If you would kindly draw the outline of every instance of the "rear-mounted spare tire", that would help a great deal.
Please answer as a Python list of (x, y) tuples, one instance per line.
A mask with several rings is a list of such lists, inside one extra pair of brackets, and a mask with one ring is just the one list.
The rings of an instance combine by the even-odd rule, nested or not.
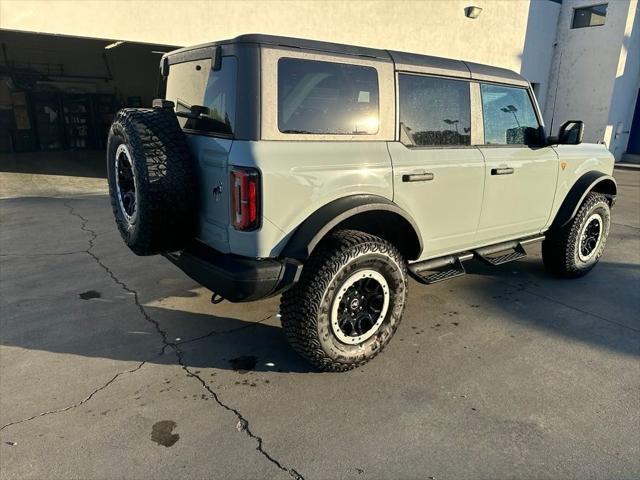
[(150, 255), (179, 250), (194, 236), (198, 201), (196, 171), (194, 162), (190, 155), (185, 138), (175, 115), (170, 109), (162, 108), (147, 109), (123, 109), (118, 112), (111, 126), (107, 146), (108, 179), (111, 202), (117, 226), (123, 239), (132, 251), (138, 255)]

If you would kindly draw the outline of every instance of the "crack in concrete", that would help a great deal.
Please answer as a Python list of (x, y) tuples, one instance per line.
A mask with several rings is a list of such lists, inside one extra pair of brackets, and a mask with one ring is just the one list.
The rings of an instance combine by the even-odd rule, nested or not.
[(245, 325), (227, 330), (214, 330), (206, 334), (186, 340), (182, 341), (176, 342), (176, 345), (182, 345), (195, 342), (206, 338), (215, 336), (220, 335), (234, 333), (246, 329), (251, 328), (263, 323), (275, 315), (276, 314), (271, 314), (266, 317), (258, 321)]
[(150, 316), (141, 302), (137, 291), (133, 289), (117, 277), (113, 271), (92, 251), (98, 234), (88, 227), (88, 220), (77, 212), (66, 200), (63, 204), (68, 208), (71, 215), (77, 217), (81, 222), (80, 229), (89, 235), (89, 246), (85, 251), (109, 276), (113, 282), (120, 286), (123, 290), (131, 294), (135, 304), (143, 317), (154, 326), (156, 332), (160, 335), (163, 346), (161, 351), (163, 355), (167, 348), (172, 349), (181, 368), (186, 372), (187, 376), (197, 379), (218, 405), (236, 416), (242, 432), (257, 442), (256, 450), (275, 466), (296, 480), (304, 480), (304, 477), (293, 468), (286, 467), (265, 450), (263, 439), (250, 430), (248, 421), (239, 411), (223, 402), (215, 391), (209, 387), (205, 380), (196, 373), (190, 370), (184, 361), (184, 352), (180, 349), (179, 344), (168, 340), (168, 336), (157, 321)]
[(8, 423), (0, 427), (0, 432), (6, 428), (33, 420), (47, 415), (61, 413), (74, 409), (84, 404), (90, 400), (99, 392), (105, 389), (113, 383), (118, 378), (123, 375), (136, 372), (147, 362), (142, 360), (135, 368), (117, 373), (111, 379), (101, 386), (94, 390), (87, 396), (80, 401), (66, 407), (53, 410), (46, 411), (21, 420)]
[(62, 256), (80, 254), (85, 254), (86, 252), (84, 249), (79, 251), (64, 252), (56, 253), (10, 253), (0, 254), (0, 257), (27, 257), (48, 256)]
[(635, 226), (627, 224), (615, 222), (611, 222), (612, 224), (617, 226), (621, 226), (638, 230), (640, 229), (640, 227)]
[(226, 404), (221, 400), (216, 392), (198, 375), (190, 370), (183, 362), (182, 357), (183, 353), (179, 348), (175, 348), (175, 352), (182, 369), (190, 376), (196, 378), (219, 406), (228, 411), (233, 413), (238, 418), (238, 429), (246, 434), (257, 442), (256, 450), (264, 456), (268, 460), (284, 472), (288, 473), (291, 477), (297, 480), (304, 480), (303, 476), (293, 468), (289, 468), (285, 466), (279, 461), (272, 456), (264, 449), (263, 440), (260, 436), (251, 431), (248, 420), (236, 409)]

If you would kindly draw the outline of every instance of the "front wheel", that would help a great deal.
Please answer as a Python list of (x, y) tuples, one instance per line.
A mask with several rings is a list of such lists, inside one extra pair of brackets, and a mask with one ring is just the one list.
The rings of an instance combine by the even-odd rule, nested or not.
[(407, 277), (405, 260), (394, 246), (379, 237), (352, 230), (343, 230), (332, 234), (320, 244), (304, 267), (300, 281), (283, 295), (281, 301), (282, 324), (288, 341), (297, 352), (321, 370), (328, 371), (345, 371), (361, 366), (376, 356), (388, 343), (398, 327), (406, 303), (407, 289)]
[(568, 278), (575, 278), (584, 275), (594, 268), (603, 252), (610, 228), (610, 208), (608, 200), (603, 194), (591, 192), (587, 196), (573, 219), (566, 225), (560, 229), (547, 232), (546, 237), (542, 245), (542, 253), (544, 265), (549, 272), (557, 276)]

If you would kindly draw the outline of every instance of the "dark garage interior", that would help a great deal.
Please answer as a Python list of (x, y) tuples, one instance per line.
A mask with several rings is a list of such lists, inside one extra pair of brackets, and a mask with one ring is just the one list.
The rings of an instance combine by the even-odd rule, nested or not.
[(117, 109), (125, 107), (149, 106), (156, 95), (159, 77), (158, 67), (161, 54), (178, 47), (120, 41), (7, 31), (3, 29), (0, 33), (0, 153), (3, 157), (2, 171), (42, 171), (50, 173), (62, 164), (102, 159), (109, 126)]

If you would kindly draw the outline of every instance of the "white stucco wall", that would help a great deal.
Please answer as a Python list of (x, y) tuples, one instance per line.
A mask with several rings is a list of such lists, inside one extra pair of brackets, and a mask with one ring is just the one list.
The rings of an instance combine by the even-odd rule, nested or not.
[[(312, 0), (232, 1), (100, 1), (86, 0), (82, 1), (2, 0), (0, 4), (0, 28), (100, 38), (180, 45), (190, 45), (247, 33), (264, 33), (293, 36), (458, 58), (520, 70), (529, 10), (529, 0), (381, 0), (332, 2)], [(471, 4), (484, 8), (479, 18), (474, 20), (465, 17), (464, 8)], [(548, 0), (534, 0), (538, 2), (553, 3)]]
[[(636, 95), (632, 87), (638, 83), (638, 63), (640, 59), (640, 49), (637, 45), (637, 32), (632, 40), (633, 21), (638, 4), (637, 0), (609, 0), (605, 25), (575, 29), (570, 29), (574, 8), (604, 3), (602, 0), (564, 0), (558, 21), (557, 44), (553, 62), (545, 111), (545, 123), (549, 126), (553, 123), (554, 133), (565, 120), (583, 120), (585, 124), (585, 141), (590, 142), (606, 141), (610, 149), (619, 158), (627, 144), (621, 145), (621, 141), (612, 142), (615, 123), (631, 116), (624, 105), (631, 107)], [(621, 56), (624, 52), (626, 59), (621, 69)], [(627, 130), (631, 119), (625, 126)]]
[(628, 144), (630, 129), (633, 118), (637, 95), (640, 88), (640, 4), (636, 0), (631, 4), (626, 24), (616, 74), (607, 124), (611, 132), (610, 138), (605, 137), (610, 149), (616, 158), (620, 159)]
[(561, 8), (560, 3), (547, 0), (534, 0), (530, 3), (520, 73), (527, 78), (530, 82), (539, 84), (537, 97), (541, 110), (544, 110), (546, 101), (552, 62), (555, 47), (558, 19)]

